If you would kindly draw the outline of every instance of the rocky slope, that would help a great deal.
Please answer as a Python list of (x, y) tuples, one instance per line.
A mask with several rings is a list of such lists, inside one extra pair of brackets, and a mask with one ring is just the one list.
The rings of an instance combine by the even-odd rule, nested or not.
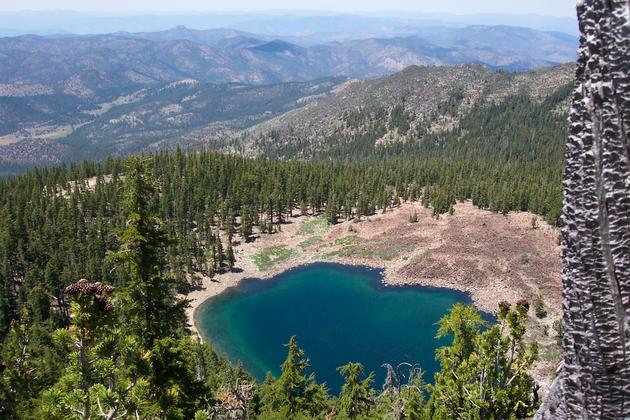
[(142, 89), (108, 102), (95, 103), (67, 95), (54, 96), (66, 99), (67, 106), (55, 105), (48, 97), (0, 98), (0, 116), (3, 121), (0, 134), (0, 164), (58, 163), (64, 160), (94, 159), (103, 158), (109, 154), (118, 155), (142, 151), (150, 147), (169, 146), (169, 139), (174, 144), (186, 144), (185, 138), (188, 133), (202, 130), (204, 134), (193, 138), (198, 143), (210, 135), (216, 136), (242, 129), (327, 96), (344, 78), (328, 78), (310, 82), (255, 86), (239, 84), (214, 85), (200, 82), (194, 79), (185, 79), (168, 83), (152, 88)]
[(568, 88), (574, 79), (574, 64), (567, 64), (544, 70), (520, 73), (497, 72), (481, 66), (466, 65), (451, 67), (423, 67), (413, 66), (391, 76), (373, 80), (351, 80), (337, 88), (334, 94), (324, 99), (257, 125), (240, 135), (238, 146), (253, 153), (264, 152), (285, 156), (292, 153), (294, 157), (309, 157), (340, 143), (354, 141), (361, 136), (371, 136), (375, 147), (416, 141), (427, 135), (450, 131), (457, 127), (460, 119), (477, 107), (500, 104), (508, 98), (523, 95), (535, 101), (542, 101), (560, 89), (564, 89), (557, 111), (568, 112)]

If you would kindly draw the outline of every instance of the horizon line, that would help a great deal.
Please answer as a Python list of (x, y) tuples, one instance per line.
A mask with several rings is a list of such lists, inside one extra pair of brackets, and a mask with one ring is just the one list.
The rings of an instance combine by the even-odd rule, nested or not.
[[(394, 14), (398, 13), (405, 14), (411, 13), (421, 15), (465, 17), (470, 16), (531, 16), (564, 19), (569, 18), (573, 18), (577, 19), (577, 16), (569, 15), (556, 15), (535, 13), (531, 12), (521, 13), (497, 12), (459, 13), (439, 11), (431, 11), (411, 9), (386, 9), (352, 10), (310, 9), (253, 9), (231, 10), (205, 10), (195, 9), (173, 10), (160, 9), (148, 10), (92, 10), (62, 9), (53, 8), (49, 9), (34, 9), (6, 10), (0, 9), (0, 13), (60, 13), (95, 14), (110, 15), (102, 17), (130, 16), (173, 15), (188, 15), (193, 14), (222, 15), (267, 14), (277, 14), (281, 13), (285, 14), (298, 13), (308, 14), (313, 13), (322, 13), (330, 15), (346, 15), (353, 16), (368, 15), (382, 13)], [(318, 17), (318, 15), (312, 15), (312, 17)]]

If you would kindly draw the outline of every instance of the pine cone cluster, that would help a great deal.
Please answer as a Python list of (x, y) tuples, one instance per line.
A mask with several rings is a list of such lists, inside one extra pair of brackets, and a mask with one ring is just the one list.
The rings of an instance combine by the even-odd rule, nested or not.
[(500, 312), (501, 311), (507, 313), (511, 307), (510, 303), (506, 301), (502, 301), (498, 304)]
[(527, 312), (529, 310), (530, 304), (528, 300), (524, 299), (521, 299), (516, 303), (517, 307), (521, 307), (524, 308), (525, 312)]
[(65, 290), (66, 293), (73, 298), (85, 297), (89, 296), (93, 298), (95, 304), (97, 304), (101, 310), (107, 312), (112, 310), (113, 306), (109, 299), (109, 295), (114, 292), (115, 288), (113, 286), (104, 284), (100, 282), (90, 283), (86, 279), (82, 279), (77, 282), (68, 286)]

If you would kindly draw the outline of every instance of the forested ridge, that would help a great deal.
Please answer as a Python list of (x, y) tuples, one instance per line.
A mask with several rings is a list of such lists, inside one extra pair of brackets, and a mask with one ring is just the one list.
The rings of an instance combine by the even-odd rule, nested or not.
[[(450, 130), (434, 130), (432, 117), (425, 123), (414, 123), (414, 118), (401, 103), (390, 109), (382, 108), (375, 111), (359, 110), (344, 114), (344, 128), (326, 137), (313, 139), (289, 133), (272, 132), (270, 138), (258, 137), (253, 139), (255, 147), (263, 156), (286, 159), (310, 159), (368, 163), (373, 165), (390, 164), (399, 170), (409, 166), (420, 175), (415, 181), (423, 188), (425, 198), (439, 214), (448, 212), (453, 201), (471, 198), (477, 206), (499, 212), (528, 210), (542, 216), (553, 225), (557, 224), (562, 209), (562, 182), (563, 156), (567, 131), (565, 106), (573, 84), (566, 84), (551, 92), (541, 101), (524, 94), (511, 95), (496, 103), (483, 101), (459, 116), (458, 110), (463, 98), (455, 93), (439, 104), (437, 114), (458, 116), (457, 126)], [(398, 134), (404, 133), (408, 141), (379, 142), (385, 134), (393, 130)]]
[[(281, 377), (258, 385), (239, 367), (232, 367), (207, 345), (197, 343), (186, 333), (181, 294), (198, 286), (198, 274), (210, 275), (237, 267), (232, 248), (239, 241), (254, 240), (257, 234), (274, 234), (291, 213), (325, 214), (328, 221), (366, 216), (406, 201), (420, 200), (438, 216), (453, 210), (454, 202), (468, 199), (481, 208), (502, 212), (529, 210), (556, 224), (561, 212), (562, 149), (566, 132), (565, 114), (557, 109), (569, 92), (565, 87), (541, 102), (520, 94), (472, 108), (452, 131), (418, 133), (423, 141), (374, 147), (383, 125), (408, 130), (404, 108), (348, 116), (348, 121), (374, 128), (360, 135), (330, 139), (308, 160), (300, 160), (305, 149), (266, 149), (261, 157), (248, 158), (208, 151), (161, 153), (143, 157), (32, 170), (23, 175), (0, 180), (0, 335), (2, 339), (2, 414), (14, 418), (126, 418), (182, 418), (232, 415), (268, 418), (322, 418), (335, 412), (338, 418), (441, 418), (468, 413), (473, 417), (527, 417), (536, 408), (535, 386), (526, 371), (536, 356), (536, 348), (523, 345), (525, 301), (514, 308), (500, 307), (500, 324), (487, 330), (481, 322), (461, 322), (475, 317), (471, 308), (455, 308), (443, 321), (441, 330), (456, 337), (452, 346), (437, 353), (444, 370), (427, 388), (415, 367), (403, 377), (394, 366), (383, 392), (375, 392), (369, 376), (353, 363), (340, 370), (347, 382), (339, 398), (328, 396), (324, 386), (306, 375), (307, 360), (292, 340)], [(460, 389), (460, 399), (450, 400), (454, 389)], [(475, 394), (461, 399), (461, 388)]]
[[(256, 149), (269, 157), (296, 158), (338, 158), (352, 159), (379, 158), (399, 155), (403, 153), (413, 153), (416, 159), (428, 160), (445, 156), (451, 159), (488, 159), (516, 163), (540, 163), (550, 165), (562, 164), (567, 128), (568, 102), (573, 84), (569, 83), (554, 89), (542, 99), (536, 99), (523, 92), (509, 95), (499, 101), (480, 100), (468, 109), (460, 109), (465, 96), (461, 91), (455, 90), (438, 101), (435, 109), (422, 118), (414, 114), (403, 101), (391, 107), (363, 108), (344, 113), (340, 116), (343, 126), (334, 130), (330, 135), (310, 137), (290, 126), (284, 130), (272, 130), (268, 133), (243, 140), (253, 142)], [(387, 132), (395, 132), (395, 138), (388, 142), (379, 142)], [(450, 129), (444, 125), (443, 117), (455, 119), (454, 127)]]

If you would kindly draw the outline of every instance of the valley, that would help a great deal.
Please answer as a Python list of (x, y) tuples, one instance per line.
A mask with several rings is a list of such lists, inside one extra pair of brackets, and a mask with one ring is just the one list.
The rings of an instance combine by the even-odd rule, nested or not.
[[(83, 104), (72, 110), (49, 106), (55, 98), (42, 97), (16, 98), (0, 98), (0, 111), (6, 118), (0, 129), (0, 150), (4, 151), (0, 163), (15, 164), (46, 164), (80, 160), (88, 158), (103, 158), (109, 155), (124, 155), (154, 149), (192, 146), (209, 143), (210, 139), (232, 133), (326, 96), (337, 86), (343, 82), (344, 78), (329, 78), (311, 82), (258, 86), (235, 84), (214, 85), (201, 83), (196, 80), (188, 79), (167, 83), (154, 88), (142, 89), (108, 102), (96, 102), (83, 100)], [(40, 144), (50, 151), (51, 158), (45, 159), (37, 147), (28, 152), (29, 145)], [(199, 132), (204, 132), (186, 142), (186, 137)]]
[[(524, 135), (523, 144), (533, 136), (562, 145), (561, 137), (573, 73), (571, 63), (546, 69), (521, 73), (496, 72), (480, 66), (426, 67), (413, 66), (393, 75), (369, 80), (351, 80), (341, 77), (272, 85), (210, 84), (193, 79), (184, 79), (134, 91), (104, 103), (87, 98), (70, 100), (68, 107), (50, 106), (55, 97), (0, 97), (0, 112), (5, 118), (0, 139), (0, 170), (17, 166), (24, 168), (39, 164), (55, 164), (162, 150), (206, 148), (245, 155), (287, 158), (329, 158), (342, 159), (401, 154), (403, 150), (430, 156), (438, 144), (477, 143), (479, 151), (490, 143), (486, 133), (502, 142), (506, 131), (484, 133), (479, 130), (479, 120), (499, 118), (504, 108), (519, 107), (514, 113), (526, 113), (528, 117), (515, 123), (523, 125), (514, 135)], [(491, 129), (511, 123), (508, 117), (493, 123)]]

